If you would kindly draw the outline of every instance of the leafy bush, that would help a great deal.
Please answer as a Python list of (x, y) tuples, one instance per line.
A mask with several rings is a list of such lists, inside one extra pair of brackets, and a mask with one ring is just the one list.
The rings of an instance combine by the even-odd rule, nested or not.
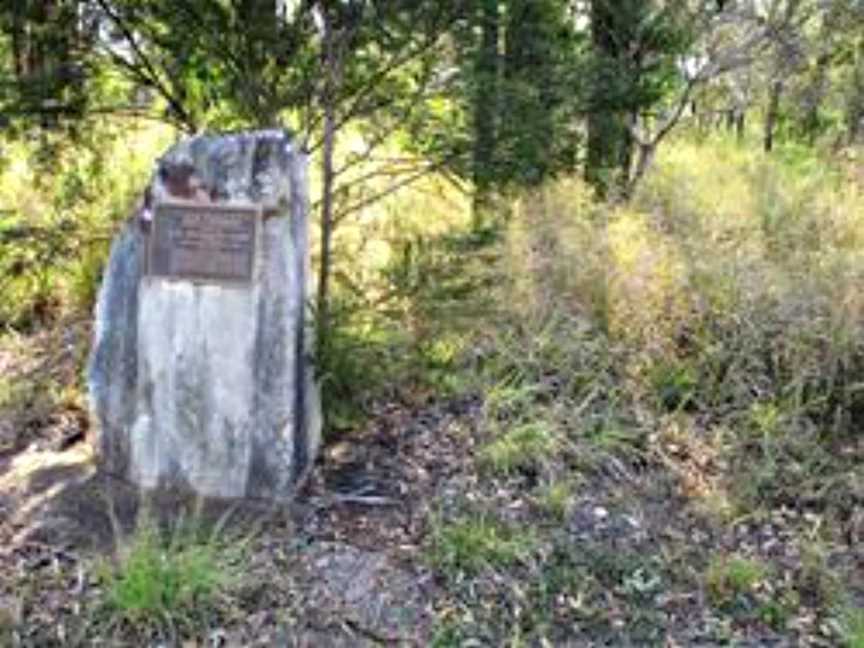
[(372, 399), (386, 397), (410, 397), (410, 390), (420, 393), (433, 389), (437, 392), (459, 390), (463, 387), (455, 378), (454, 364), (460, 361), (466, 333), (472, 329), (480, 315), (488, 312), (489, 307), (483, 291), (489, 283), (489, 258), (498, 234), (495, 226), (477, 231), (449, 231), (429, 237), (415, 236), (391, 242), (389, 261), (368, 276), (364, 286), (340, 284), (330, 304), (329, 329), (318, 333), (316, 363), (324, 397), (328, 435), (337, 434), (357, 424)]
[(96, 127), (84, 129), (79, 137), (69, 141), (61, 133), (45, 134), (39, 139), (4, 142), (0, 172), (0, 295), (0, 325), (24, 330), (49, 321), (64, 313), (90, 313), (110, 238), (117, 222), (128, 216), (156, 157), (168, 142), (171, 132), (167, 127), (141, 126), (132, 122), (107, 121)]

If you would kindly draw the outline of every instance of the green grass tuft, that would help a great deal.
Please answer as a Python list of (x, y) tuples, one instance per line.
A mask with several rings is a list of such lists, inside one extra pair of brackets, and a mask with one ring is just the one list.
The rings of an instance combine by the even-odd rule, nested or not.
[(767, 566), (759, 560), (737, 556), (730, 557), (717, 557), (710, 562), (705, 578), (705, 585), (710, 596), (715, 603), (721, 605), (729, 602), (740, 596), (751, 592), (757, 584), (768, 576), (769, 570)]
[(480, 450), (479, 457), (481, 464), (498, 473), (505, 474), (539, 465), (548, 459), (555, 451), (558, 444), (556, 440), (554, 429), (547, 423), (541, 420), (516, 426), (509, 430), (500, 437), (489, 443)]
[(544, 487), (539, 494), (538, 503), (541, 509), (547, 514), (559, 521), (563, 520), (567, 515), (572, 505), (573, 499), (573, 492), (574, 486), (571, 480), (564, 479), (550, 483)]
[(164, 542), (156, 528), (146, 524), (139, 530), (119, 563), (104, 570), (105, 602), (110, 613), (128, 622), (152, 626), (194, 615), (198, 611), (209, 608), (213, 603), (217, 594), (232, 578), (224, 556), (213, 541), (200, 542), (190, 533), (178, 533), (170, 543)]
[(485, 567), (502, 568), (511, 566), (527, 557), (536, 545), (535, 537), (531, 533), (510, 528), (484, 517), (473, 519), (462, 519), (436, 526), (432, 534), (431, 561), (439, 569), (451, 575), (461, 572), (475, 573)]

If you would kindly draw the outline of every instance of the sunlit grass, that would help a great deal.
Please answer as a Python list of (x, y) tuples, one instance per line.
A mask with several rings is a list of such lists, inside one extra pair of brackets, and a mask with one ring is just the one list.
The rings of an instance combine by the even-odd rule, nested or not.
[(555, 437), (555, 431), (553, 427), (542, 421), (535, 421), (528, 423), (514, 426), (486, 445), (479, 451), (479, 459), (482, 464), (499, 473), (508, 474), (518, 470), (540, 465), (548, 460), (559, 445)]
[(718, 604), (726, 603), (741, 595), (751, 592), (757, 584), (768, 576), (769, 570), (766, 564), (756, 559), (737, 556), (717, 557), (713, 558), (705, 574), (705, 586), (713, 601)]
[(0, 324), (28, 328), (62, 314), (87, 314), (92, 307), (102, 264), (107, 256), (109, 243), (118, 222), (129, 216), (145, 185), (155, 160), (171, 142), (174, 134), (169, 127), (126, 120), (106, 120), (73, 143), (48, 132), (37, 139), (3, 141), (0, 153), (0, 287), (4, 295), (0, 303)]
[[(562, 180), (521, 199), (508, 233), (501, 274), (510, 278), (500, 291), (501, 308), (514, 317), (509, 336), (498, 334), (494, 344), (499, 382), (491, 383), (486, 401), (490, 417), (529, 423), (540, 420), (555, 429), (558, 438), (580, 443), (570, 464), (594, 466), (605, 456), (654, 456), (656, 439), (663, 443), (664, 418), (683, 414), (700, 423), (686, 435), (697, 435), (707, 460), (741, 465), (739, 474), (692, 479), (705, 470), (681, 467), (686, 491), (713, 500), (705, 506), (740, 515), (794, 496), (801, 471), (822, 471), (831, 459), (829, 444), (855, 434), (864, 408), (864, 393), (857, 380), (864, 366), (864, 190), (825, 155), (798, 147), (767, 156), (757, 148), (719, 137), (700, 143), (681, 138), (661, 150), (657, 163), (632, 202), (625, 206), (597, 205), (579, 180)], [(494, 449), (501, 458), (521, 455), (500, 438), (479, 454), (488, 466)], [(671, 445), (691, 448), (686, 437)]]
[(848, 648), (864, 648), (864, 609), (857, 607), (850, 607), (843, 611), (841, 622), (844, 641), (844, 645)]
[(115, 570), (108, 573), (107, 602), (119, 613), (135, 621), (149, 617), (158, 618), (176, 613), (181, 606), (204, 602), (212, 596), (224, 580), (212, 547), (205, 545), (191, 545), (179, 547), (163, 547), (155, 533), (151, 530), (139, 534), (121, 565)]
[(455, 575), (461, 572), (474, 573), (485, 567), (496, 569), (508, 567), (526, 558), (536, 545), (536, 538), (529, 532), (511, 528), (491, 518), (480, 516), (472, 519), (467, 518), (446, 522), (437, 522), (432, 529), (430, 549), (430, 557), (433, 564), (444, 572)]
[(193, 625), (215, 607), (219, 594), (236, 581), (240, 575), (243, 543), (230, 545), (214, 535), (208, 539), (193, 527), (179, 521), (168, 537), (150, 520), (142, 520), (132, 538), (122, 541), (118, 557), (114, 562), (104, 563), (101, 569), (101, 579), (104, 589), (102, 600), (104, 614), (115, 623), (123, 622), (141, 630)]

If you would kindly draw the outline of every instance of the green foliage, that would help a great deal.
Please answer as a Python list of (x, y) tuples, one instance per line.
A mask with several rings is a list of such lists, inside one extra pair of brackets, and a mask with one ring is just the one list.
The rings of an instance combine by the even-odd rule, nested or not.
[(849, 607), (843, 611), (841, 619), (841, 624), (845, 648), (864, 648), (864, 609), (857, 607)]
[(103, 272), (109, 253), (108, 245), (96, 243), (87, 247), (70, 266), (67, 286), (69, 306), (74, 312), (85, 313), (92, 312), (94, 309)]
[[(116, 0), (105, 4), (104, 22), (115, 30), (121, 42), (130, 47), (127, 65), (119, 66), (119, 72), (137, 83), (143, 82), (156, 91), (169, 119), (184, 129), (192, 130), (205, 127), (226, 129), (252, 125), (275, 126), (281, 110), (299, 108), (312, 92), (307, 77), (315, 28), (308, 11), (301, 11), (292, 19), (277, 15), (274, 4), (265, 2), (222, 3), (211, 0), (172, 2)], [(117, 62), (110, 54), (96, 50), (103, 62), (113, 67)]]
[(708, 592), (715, 604), (720, 605), (730, 603), (738, 597), (752, 592), (755, 586), (768, 575), (768, 569), (764, 563), (758, 560), (735, 556), (729, 557), (715, 557), (709, 565), (705, 577), (705, 585)]
[(585, 67), (587, 79), (584, 101), (588, 115), (588, 144), (585, 177), (602, 198), (617, 188), (624, 192), (628, 191), (635, 150), (629, 124), (636, 117), (654, 109), (682, 83), (679, 60), (689, 49), (693, 42), (692, 22), (693, 16), (683, 3), (659, 3), (640, 0), (592, 0), (590, 7), (591, 46)]
[(554, 434), (554, 428), (541, 421), (536, 421), (515, 426), (504, 433), (480, 449), (478, 457), (481, 463), (497, 473), (509, 474), (520, 469), (526, 469), (544, 463), (555, 452), (557, 445)]
[(575, 169), (580, 138), (572, 123), (579, 109), (574, 89), (579, 87), (576, 78), (585, 35), (571, 25), (564, 4), (554, 0), (508, 0), (505, 9), (505, 48), (499, 94), (494, 100), (506, 107), (499, 116), (494, 171), (499, 182), (511, 182), (520, 186), (533, 186), (560, 173)]
[(449, 575), (454, 577), (462, 573), (475, 573), (484, 568), (496, 569), (509, 567), (525, 559), (535, 547), (535, 537), (528, 532), (507, 527), (492, 519), (482, 516), (478, 518), (466, 518), (448, 522), (437, 521), (432, 530), (430, 542), (430, 560), (434, 566)]
[[(176, 125), (186, 131), (280, 126), (290, 122), (309, 137), (318, 139), (318, 116), (309, 112), (319, 110), (324, 100), (337, 102), (351, 118), (411, 106), (413, 71), (407, 63), (423, 57), (425, 38), (434, 39), (458, 14), (458, 5), (444, 2), (431, 6), (416, 2), (281, 3), (257, 0), (227, 3), (216, 0), (186, 0), (166, 3), (159, 0), (111, 0), (89, 8), (82, 21), (74, 3), (60, 2), (52, 9), (63, 8), (63, 19), (37, 2), (18, 3), (0, 10), (0, 30), (16, 46), (26, 34), (43, 51), (60, 42), (56, 56), (61, 57), (62, 69), (49, 56), (40, 67), (46, 74), (21, 74), (11, 54), (2, 61), (12, 80), (3, 87), (16, 89), (8, 103), (32, 123), (34, 115), (44, 114), (46, 102), (57, 111), (58, 89), (75, 90), (85, 105), (74, 104), (79, 118), (90, 109), (142, 112)], [(325, 99), (319, 70), (323, 60), (332, 67), (335, 60), (327, 58), (322, 26), (329, 25), (338, 55), (338, 83), (329, 84)], [(51, 80), (39, 93), (40, 101), (22, 101), (37, 80)]]
[(60, 315), (90, 314), (115, 224), (128, 215), (153, 159), (171, 134), (167, 129), (133, 125), (122, 128), (117, 123), (108, 122), (72, 143), (60, 135), (47, 135), (31, 143), (10, 143), (2, 150), (7, 164), (0, 171), (0, 295), (0, 326), (27, 329), (52, 322)]
[(681, 4), (673, 2), (664, 4), (634, 0), (592, 0), (592, 29), (595, 35), (591, 53), (594, 78), (592, 84), (592, 107), (609, 106), (614, 111), (636, 112), (659, 103), (680, 81), (680, 72), (676, 65), (676, 57), (687, 51), (693, 40), (693, 35), (689, 21), (693, 18)]
[(547, 514), (560, 521), (564, 520), (571, 507), (573, 498), (574, 484), (576, 480), (568, 479), (561, 479), (563, 480), (553, 482), (545, 486), (542, 490), (539, 496), (539, 505)]
[(154, 627), (185, 621), (212, 606), (216, 595), (232, 579), (224, 551), (219, 548), (214, 540), (201, 541), (190, 530), (178, 529), (167, 544), (156, 526), (146, 524), (139, 528), (118, 564), (107, 566), (104, 570), (105, 596), (104, 601), (110, 614), (133, 624)]
[(79, 23), (78, 4), (73, 2), (48, 3), (29, 0), (6, 4), (0, 12), (0, 116), (6, 122), (7, 134), (34, 122), (45, 128), (56, 131), (70, 127), (73, 135), (75, 122), (84, 115), (92, 88), (85, 70), (86, 60), (76, 58), (77, 42), (85, 31)]
[(330, 328), (325, 334), (318, 334), (315, 362), (323, 397), (323, 410), (326, 414), (326, 434), (333, 436), (352, 428), (363, 418), (369, 400), (387, 394), (395, 375), (405, 375), (410, 372), (414, 355), (410, 338), (391, 321), (368, 310), (362, 302), (339, 296), (331, 301)]
[(492, 224), (465, 232), (453, 231), (434, 236), (417, 235), (393, 242), (391, 260), (382, 270), (382, 277), (389, 300), (387, 305), (391, 314), (409, 322), (427, 322), (446, 321), (446, 325), (459, 327), (459, 321), (477, 315), (478, 292), (489, 287), (492, 277), (479, 267), (494, 260), (495, 253), (493, 246), (500, 236), (500, 225)]
[(698, 387), (698, 379), (693, 368), (686, 363), (677, 360), (667, 361), (663, 360), (651, 367), (649, 379), (660, 407), (670, 411), (686, 409), (691, 402)]
[(423, 154), (446, 160), (448, 168), (473, 182), (479, 198), (486, 199), (490, 191), (536, 185), (544, 180), (575, 168), (581, 139), (576, 123), (580, 109), (578, 83), (584, 32), (576, 28), (564, 3), (557, 0), (476, 0), (461, 4), (461, 12), (450, 30), (452, 46), (450, 80), (446, 111), (439, 111), (439, 120), (422, 114), (412, 130), (411, 148)]
[(467, 388), (456, 371), (467, 337), (479, 317), (489, 312), (488, 296), (484, 292), (491, 278), (490, 269), (499, 229), (491, 227), (464, 233), (449, 230), (434, 236), (410, 236), (390, 242), (388, 261), (372, 273), (362, 289), (381, 298), (373, 302), (361, 295), (355, 283), (338, 284), (331, 304), (330, 329), (318, 336), (316, 367), (322, 383), (328, 433), (334, 435), (349, 429), (361, 420), (371, 400), (387, 395), (411, 398), (411, 392), (424, 392), (433, 389), (440, 393), (458, 392)]
[(774, 435), (779, 431), (783, 416), (781, 408), (775, 403), (767, 403), (755, 402), (750, 409), (750, 421), (757, 433), (764, 437)]

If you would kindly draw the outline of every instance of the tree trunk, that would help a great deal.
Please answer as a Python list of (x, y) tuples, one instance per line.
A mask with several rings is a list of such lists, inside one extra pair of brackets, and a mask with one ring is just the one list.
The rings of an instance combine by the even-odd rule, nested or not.
[(11, 19), (11, 46), (14, 72), (16, 80), (20, 81), (29, 73), (28, 54), (27, 23), (26, 18), (21, 11), (13, 11)]
[[(585, 178), (594, 188), (599, 198), (606, 198), (613, 186), (626, 187), (632, 158), (633, 144), (627, 122), (633, 116), (609, 109), (603, 95), (607, 92), (605, 74), (596, 74), (593, 80), (592, 98), (587, 121), (588, 135)], [(623, 65), (629, 43), (621, 42), (621, 34), (616, 33), (614, 9), (607, 0), (591, 0), (591, 31), (592, 45), (598, 65), (598, 72), (619, 65)]]
[(636, 163), (632, 175), (628, 180), (624, 194), (624, 199), (629, 199), (633, 194), (654, 160), (657, 142), (649, 142), (647, 143), (639, 142), (638, 146)]
[(846, 116), (847, 128), (847, 140), (849, 145), (853, 145), (857, 142), (861, 127), (862, 120), (864, 120), (864, 39), (862, 39), (857, 49), (854, 63), (853, 80), (849, 98), (847, 101)]
[(736, 133), (736, 137), (738, 141), (743, 141), (745, 135), (746, 125), (746, 110), (740, 109), (737, 113), (735, 123)]
[[(638, 143), (634, 138), (632, 133), (638, 125), (639, 115), (633, 114), (625, 118), (627, 122), (623, 125), (623, 130), (618, 136), (615, 181), (614, 187), (622, 200), (628, 200), (631, 195), (631, 190), (636, 187), (633, 182), (634, 164), (634, 152), (637, 148)], [(646, 132), (649, 127), (648, 118), (644, 118), (644, 125)]]
[(805, 135), (809, 144), (813, 147), (821, 129), (821, 119), (820, 115), (822, 103), (825, 97), (826, 89), (828, 66), (830, 60), (828, 54), (822, 54), (817, 61), (812, 81), (808, 89), (806, 101), (806, 113), (803, 126)]
[(475, 227), (481, 226), (490, 206), (490, 194), (494, 179), (498, 93), (498, 53), (499, 27), (498, 4), (497, 0), (484, 0), (480, 8), (479, 22), (481, 31), (479, 47), (475, 64), (475, 76), (476, 88), (474, 97), (473, 116), (474, 143), (472, 165), (472, 171), (474, 187), (473, 212), (473, 219)]
[(783, 81), (777, 80), (772, 85), (765, 117), (764, 127), (763, 148), (766, 153), (770, 153), (773, 150), (776, 125), (779, 115), (779, 110), (780, 100), (783, 90)]
[[(780, 102), (784, 89), (784, 78), (792, 73), (787, 58), (788, 53), (782, 49), (775, 54), (774, 71), (775, 80), (770, 89), (768, 105), (765, 116), (763, 139), (763, 148), (766, 153), (770, 153), (774, 147), (775, 132), (779, 118)], [(780, 30), (790, 26), (803, 0), (787, 0), (779, 25)]]
[(333, 32), (333, 25), (326, 9), (322, 7), (325, 66), (325, 80), (323, 96), (324, 127), (322, 154), (321, 248), (319, 266), (317, 300), (317, 322), (319, 341), (324, 342), (328, 334), (330, 325), (329, 291), (332, 266), (332, 251), (335, 171), (334, 162), (336, 117), (335, 110), (336, 91), (341, 78), (341, 65)]

